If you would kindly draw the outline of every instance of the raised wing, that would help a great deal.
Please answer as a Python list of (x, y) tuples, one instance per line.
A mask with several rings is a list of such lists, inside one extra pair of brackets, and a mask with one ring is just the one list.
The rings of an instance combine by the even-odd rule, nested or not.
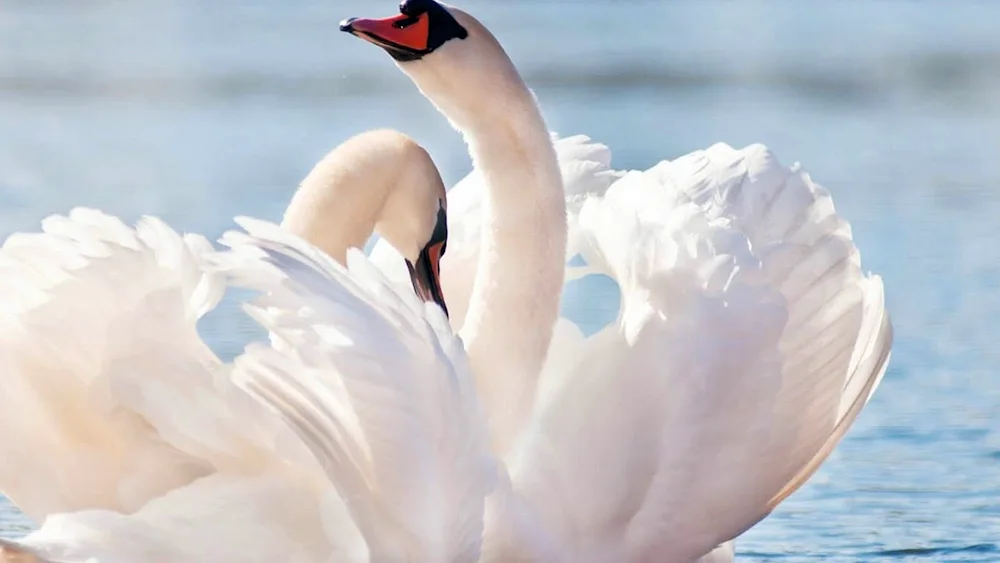
[(201, 236), (180, 235), (155, 218), (144, 218), (132, 229), (115, 218), (93, 210), (75, 209), (67, 217), (54, 216), (44, 220), (42, 233), (11, 235), (0, 251), (0, 460), (0, 489), (30, 517), (39, 522), (51, 514), (99, 508), (131, 514), (151, 500), (217, 471), (252, 472), (274, 464), (279, 450), (289, 459), (308, 460), (308, 453), (284, 425), (229, 380), (229, 371), (201, 340), (195, 324), (218, 303), (225, 289), (224, 279), (209, 266), (213, 246)]
[[(194, 324), (219, 300), (224, 286), (219, 279), (202, 271), (201, 258), (212, 246), (202, 237), (178, 235), (156, 219), (142, 219), (134, 230), (110, 216), (88, 209), (74, 209), (68, 217), (54, 216), (43, 221), (43, 233), (11, 235), (0, 250), (0, 457), (0, 489), (32, 518), (40, 520), (50, 513), (88, 508), (134, 511), (151, 498), (211, 471), (210, 467), (166, 442), (134, 407), (133, 401), (160, 402), (166, 408), (178, 407), (167, 398), (154, 397), (155, 389), (172, 387), (174, 381), (208, 381), (221, 364), (199, 338)], [(136, 396), (138, 380), (145, 382), (145, 398)]]
[(739, 151), (720, 144), (639, 173), (631, 173), (609, 189), (605, 197), (586, 202), (579, 223), (593, 244), (583, 252), (587, 261), (615, 278), (623, 290), (619, 322), (587, 340), (576, 364), (552, 391), (510, 471), (516, 488), (539, 513), (542, 523), (582, 560), (647, 561), (692, 561), (749, 528), (811, 475), (848, 428), (884, 373), (893, 337), (879, 277), (863, 275), (848, 225), (836, 215), (828, 194), (796, 167), (784, 168), (765, 148), (755, 145)]
[(493, 485), (495, 470), (462, 343), (453, 335), (444, 314), (436, 305), (424, 305), (409, 291), (392, 284), (357, 250), (349, 252), (347, 269), (301, 240), (268, 223), (241, 218), (246, 233), (228, 232), (221, 241), (234, 251), (219, 258), (234, 283), (262, 293), (246, 308), (281, 345), (251, 347), (236, 361), (235, 378), (246, 389), (281, 415), (307, 445), (347, 505), (371, 552), (371, 560), (475, 561), (482, 539), (484, 502)]

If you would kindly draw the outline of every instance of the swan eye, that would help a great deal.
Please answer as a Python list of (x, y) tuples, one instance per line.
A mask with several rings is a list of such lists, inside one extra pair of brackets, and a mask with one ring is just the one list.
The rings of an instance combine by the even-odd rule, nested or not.
[(406, 18), (399, 20), (393, 22), (393, 27), (399, 29), (404, 29), (409, 27), (419, 22), (419, 17), (411, 16), (407, 16)]

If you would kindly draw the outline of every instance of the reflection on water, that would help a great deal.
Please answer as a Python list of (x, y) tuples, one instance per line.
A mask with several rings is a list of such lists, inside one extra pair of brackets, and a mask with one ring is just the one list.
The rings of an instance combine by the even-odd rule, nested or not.
[[(884, 275), (896, 328), (894, 363), (879, 392), (847, 439), (813, 481), (738, 543), (743, 561), (869, 560), (996, 561), (1000, 528), (1000, 397), (994, 341), (1000, 327), (1000, 245), (996, 244), (996, 217), (1000, 217), (1000, 34), (1000, 5), (986, 2), (917, 2), (818, 3), (654, 1), (472, 1), (462, 3), (492, 26), (536, 90), (553, 129), (565, 134), (586, 133), (614, 147), (617, 167), (643, 167), (722, 140), (738, 146), (764, 141), (787, 163), (800, 160), (818, 181), (832, 190), (839, 210), (851, 221), (867, 268)], [(339, 17), (392, 11), (395, 3), (351, 0), (328, 2), (117, 0), (15, 0), (4, 5), (0, 22), (0, 235), (36, 227), (43, 216), (79, 205), (92, 205), (131, 219), (145, 213), (160, 215), (176, 227), (216, 236), (240, 213), (276, 220), (300, 178), (325, 151), (355, 132), (384, 125), (412, 134), (429, 148), (451, 183), (469, 170), (462, 141), (379, 52), (336, 31)], [(225, 355), (237, 352), (252, 326), (228, 306), (206, 327), (211, 343)], [(609, 312), (592, 301), (607, 288), (589, 286), (566, 295), (569, 314), (594, 322)], [(14, 534), (15, 513), (0, 504), (2, 534)]]

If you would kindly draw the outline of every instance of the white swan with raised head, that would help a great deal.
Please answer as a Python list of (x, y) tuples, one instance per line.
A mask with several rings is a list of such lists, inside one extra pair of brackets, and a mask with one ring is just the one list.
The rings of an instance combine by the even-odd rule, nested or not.
[[(863, 274), (848, 224), (837, 215), (828, 193), (797, 166), (785, 167), (762, 145), (736, 150), (722, 144), (659, 164), (644, 172), (613, 173), (607, 152), (591, 151), (597, 162), (585, 175), (611, 177), (613, 182), (596, 181), (581, 193), (570, 184), (569, 250), (582, 253), (589, 268), (616, 279), (622, 294), (618, 320), (589, 339), (569, 329), (550, 346), (544, 389), (533, 402), (541, 375), (532, 364), (502, 361), (519, 339), (535, 360), (541, 355), (526, 339), (545, 334), (556, 293), (551, 286), (575, 275), (556, 248), (554, 234), (536, 242), (526, 235), (565, 225), (552, 209), (551, 152), (533, 98), (497, 40), (470, 14), (431, 0), (403, 0), (398, 17), (344, 20), (340, 28), (384, 48), (418, 87), (468, 139), (475, 169), (461, 194), (479, 214), (453, 215), (449, 231), (469, 233), (455, 240), (442, 266), (445, 295), (454, 310), (470, 309), (462, 327), (481, 339), (469, 349), (498, 452), (509, 463), (511, 494), (490, 503), (484, 559), (490, 561), (691, 561), (743, 532), (766, 515), (814, 472), (848, 429), (884, 374), (893, 338), (880, 277)], [(492, 315), (481, 314), (488, 288), (516, 287), (520, 296)], [(710, 555), (715, 561), (732, 558), (729, 542)], [(496, 392), (513, 381), (518, 394)], [(559, 272), (541, 262), (559, 257)], [(519, 220), (520, 232), (501, 228)], [(523, 294), (535, 286), (543, 288), (533, 297)]]

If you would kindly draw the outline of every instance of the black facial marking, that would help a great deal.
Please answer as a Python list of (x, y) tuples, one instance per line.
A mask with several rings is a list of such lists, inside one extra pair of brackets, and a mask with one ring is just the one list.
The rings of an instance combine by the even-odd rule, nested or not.
[(443, 204), (439, 204), (439, 209), (437, 215), (435, 227), (428, 244), (431, 245), (439, 243), (443, 243), (441, 251), (441, 255), (443, 256), (445, 252), (447, 243), (448, 233), (447, 218), (446, 211)]
[(448, 41), (452, 39), (465, 40), (468, 36), (468, 32), (452, 15), (447, 9), (432, 0), (416, 0), (428, 4), (426, 11), (427, 16), (430, 20), (428, 43), (428, 52), (432, 52), (443, 45)]
[(465, 40), (468, 36), (468, 32), (451, 14), (448, 10), (434, 0), (403, 0), (399, 7), (400, 13), (414, 20), (422, 16), (428, 18), (428, 31), (427, 48), (417, 52), (405, 49), (386, 49), (392, 57), (401, 62), (407, 62), (417, 60), (433, 52), (452, 39)]
[(439, 206), (435, 226), (429, 241), (421, 250), (415, 262), (406, 261), (415, 293), (425, 301), (430, 300), (436, 302), (443, 310), (448, 316), (448, 310), (440, 284), (440, 260), (446, 252), (448, 230), (447, 225), (447, 217), (444, 200), (439, 200)]

